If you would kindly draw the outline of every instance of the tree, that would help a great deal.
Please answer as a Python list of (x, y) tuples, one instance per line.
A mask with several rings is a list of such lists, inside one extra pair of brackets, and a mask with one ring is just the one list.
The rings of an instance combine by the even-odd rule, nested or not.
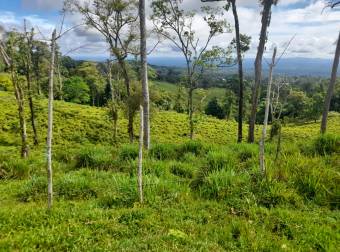
[(226, 115), (226, 114), (223, 108), (219, 103), (216, 97), (213, 97), (208, 103), (205, 109), (205, 113), (208, 115), (210, 115), (218, 118), (219, 119), (224, 119)]
[(139, 198), (141, 205), (143, 202), (143, 186), (142, 173), (143, 155), (143, 142), (144, 129), (143, 131), (144, 124), (143, 120), (144, 120), (143, 106), (140, 106), (140, 122), (139, 141), (139, 146), (138, 165), (138, 169), (137, 174), (138, 186)]
[(23, 85), (24, 81), (18, 74), (18, 64), (20, 57), (17, 45), (20, 43), (20, 39), (17, 33), (13, 32), (10, 32), (7, 39), (6, 50), (1, 41), (0, 42), (0, 49), (1, 55), (6, 65), (9, 69), (11, 76), (11, 81), (13, 85), (15, 96), (17, 102), (18, 108), (18, 114), (20, 126), (22, 147), (21, 145), (21, 158), (28, 158), (29, 149), (27, 141), (27, 131), (26, 126), (25, 111), (24, 94)]
[[(188, 110), (189, 118), (190, 138), (193, 139), (194, 129), (194, 123), (193, 116), (194, 112), (193, 99), (193, 93), (198, 87), (198, 81), (200, 78), (205, 67), (210, 65), (209, 61), (215, 63), (216, 59), (221, 59), (222, 53), (227, 54), (221, 49), (216, 47), (212, 50), (208, 50), (208, 46), (213, 38), (223, 33), (228, 27), (226, 21), (219, 18), (219, 12), (215, 9), (207, 7), (202, 8), (204, 15), (203, 19), (209, 27), (209, 34), (205, 40), (202, 38), (198, 38), (193, 28), (193, 20), (195, 16), (195, 12), (186, 12), (180, 8), (182, 0), (154, 0), (151, 5), (153, 11), (152, 18), (156, 31), (175, 45), (182, 54), (186, 62), (186, 66), (185, 81), (188, 92)], [(198, 43), (204, 40), (202, 46)]]
[(103, 105), (102, 97), (104, 93), (105, 83), (105, 82), (97, 67), (97, 64), (93, 62), (88, 62), (86, 61), (77, 67), (75, 74), (83, 78), (86, 82), (89, 87), (90, 91), (91, 103), (92, 106), (96, 106)]
[(36, 126), (35, 112), (33, 100), (32, 75), (32, 69), (33, 61), (32, 63), (33, 49), (34, 33), (34, 29), (32, 28), (30, 32), (27, 31), (26, 22), (26, 20), (24, 20), (24, 37), (23, 37), (19, 47), (21, 51), (26, 80), (27, 86), (27, 93), (30, 111), (31, 123), (33, 131), (33, 133), (34, 145), (38, 145), (38, 138)]
[(141, 79), (142, 83), (143, 105), (143, 110), (142, 110), (144, 118), (143, 120), (144, 124), (143, 128), (144, 132), (144, 147), (149, 150), (150, 144), (150, 127), (149, 122), (150, 124), (149, 114), (150, 110), (149, 99), (148, 76), (147, 56), (146, 41), (146, 29), (145, 6), (145, 0), (139, 0), (139, 6), (140, 28), (140, 44), (141, 66)]
[(255, 61), (255, 81), (252, 92), (252, 104), (250, 117), (249, 122), (248, 142), (254, 143), (255, 129), (256, 115), (258, 102), (259, 88), (261, 83), (262, 73), (262, 60), (264, 52), (267, 39), (267, 28), (269, 27), (271, 18), (271, 10), (272, 6), (277, 4), (279, 0), (260, 0), (260, 3), (263, 5), (262, 18), (261, 22), (262, 24), (259, 41), (259, 44)]
[(331, 102), (332, 97), (333, 95), (336, 82), (338, 68), (339, 64), (340, 52), (340, 31), (339, 33), (335, 54), (333, 64), (331, 78), (326, 97), (325, 99), (323, 111), (321, 125), (321, 133), (323, 134), (325, 133), (327, 128), (327, 124), (328, 114)]
[(63, 85), (63, 92), (65, 101), (77, 103), (82, 104), (88, 104), (90, 100), (90, 96), (89, 94), (90, 90), (87, 84), (81, 77), (75, 76), (66, 80)]
[(126, 104), (128, 108), (128, 130), (130, 142), (133, 142), (134, 138), (134, 131), (133, 127), (134, 113), (129, 109), (131, 90), (131, 79), (128, 72), (128, 69), (126, 60), (129, 54), (136, 54), (136, 48), (133, 46), (138, 39), (136, 32), (136, 22), (138, 18), (137, 9), (136, 10), (137, 5), (135, 0), (96, 0), (91, 3), (77, 0), (69, 0), (65, 2), (82, 15), (87, 25), (94, 28), (104, 36), (109, 46), (112, 55), (118, 63), (121, 69), (123, 78), (125, 83), (126, 91), (127, 95)]
[[(236, 0), (227, 0), (229, 4), (225, 7), (227, 11), (230, 7), (231, 4), (234, 19), (235, 35), (236, 48), (237, 54), (239, 85), (238, 109), (238, 136), (237, 140), (239, 143), (242, 142), (243, 134), (243, 119), (244, 91), (243, 69), (242, 49), (241, 46), (241, 38), (239, 20), (236, 3)], [(202, 2), (222, 1), (220, 0), (202, 0)], [(249, 48), (245, 48), (244, 50), (249, 50)]]
[(268, 84), (266, 98), (265, 109), (264, 124), (263, 122), (262, 134), (260, 142), (260, 156), (259, 154), (260, 162), (260, 171), (263, 175), (265, 172), (265, 152), (264, 154), (265, 148), (265, 143), (266, 133), (268, 121), (270, 104), (271, 90), (273, 75), (273, 71), (276, 63), (276, 59), (277, 49), (275, 46), (274, 50), (271, 63), (270, 65), (269, 74)]

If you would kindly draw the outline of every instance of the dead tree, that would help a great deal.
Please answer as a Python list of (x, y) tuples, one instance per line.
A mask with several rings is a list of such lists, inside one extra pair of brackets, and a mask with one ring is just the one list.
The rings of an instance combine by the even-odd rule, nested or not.
[(267, 40), (267, 30), (270, 24), (271, 16), (271, 9), (272, 5), (276, 5), (279, 0), (264, 0), (260, 2), (263, 4), (262, 18), (261, 22), (262, 24), (259, 42), (259, 44), (255, 61), (255, 81), (252, 92), (252, 96), (251, 101), (252, 101), (251, 108), (251, 112), (249, 120), (248, 142), (253, 143), (255, 139), (255, 126), (257, 109), (259, 92), (259, 88), (261, 83), (262, 77), (262, 60), (265, 49), (265, 45)]
[(145, 4), (145, 0), (139, 0), (139, 7), (140, 29), (140, 44), (141, 66), (141, 71), (140, 69), (141, 75), (142, 86), (143, 104), (144, 126), (144, 147), (149, 150), (150, 144), (150, 119), (149, 112), (150, 114), (149, 93), (148, 80), (147, 57), (147, 51), (146, 38), (147, 34), (146, 29)]
[(270, 62), (269, 75), (267, 90), (265, 108), (265, 113), (264, 122), (262, 130), (262, 134), (260, 142), (260, 153), (259, 157), (260, 161), (260, 171), (263, 175), (265, 172), (265, 153), (264, 155), (265, 147), (265, 142), (267, 126), (268, 123), (269, 111), (270, 104), (271, 90), (273, 76), (273, 72), (275, 65), (277, 50), (275, 46), (274, 50), (271, 63)]
[(55, 60), (56, 42), (57, 39), (56, 30), (54, 29), (51, 40), (51, 55), (49, 79), (48, 94), (48, 120), (47, 143), (47, 163), (48, 185), (48, 209), (51, 209), (53, 204), (53, 181), (52, 160), (52, 148), (53, 126), (53, 106), (54, 94), (53, 95), (54, 82)]
[(12, 33), (9, 38), (7, 43), (8, 54), (5, 48), (0, 40), (0, 47), (1, 55), (6, 65), (10, 70), (11, 76), (11, 80), (14, 88), (15, 96), (17, 102), (18, 108), (18, 113), (20, 126), (21, 136), (21, 158), (28, 158), (29, 149), (27, 139), (27, 134), (25, 114), (24, 96), (24, 92), (21, 84), (17, 74), (17, 69), (15, 61), (15, 49), (16, 39), (14, 34)]
[(143, 111), (143, 106), (140, 106), (140, 122), (139, 141), (139, 147), (138, 166), (137, 176), (138, 180), (138, 186), (139, 198), (141, 205), (143, 202), (143, 186), (142, 173), (143, 155), (143, 139), (144, 131), (143, 126), (144, 128), (144, 121), (143, 123), (144, 118)]
[(336, 82), (338, 68), (339, 64), (340, 52), (340, 31), (339, 33), (339, 37), (338, 37), (336, 49), (333, 64), (331, 78), (326, 97), (325, 99), (323, 112), (321, 124), (321, 133), (323, 134), (325, 133), (327, 128), (327, 124), (328, 114), (332, 97), (333, 95)]
[(24, 57), (25, 73), (27, 84), (28, 99), (29, 103), (30, 112), (31, 126), (32, 124), (33, 135), (34, 145), (38, 145), (39, 144), (36, 126), (35, 112), (33, 98), (32, 77), (32, 67), (31, 67), (33, 63), (32, 61), (33, 49), (34, 29), (32, 27), (31, 32), (27, 32), (26, 21), (25, 19), (24, 21), (24, 32), (26, 43), (25, 49), (24, 51), (25, 55)]

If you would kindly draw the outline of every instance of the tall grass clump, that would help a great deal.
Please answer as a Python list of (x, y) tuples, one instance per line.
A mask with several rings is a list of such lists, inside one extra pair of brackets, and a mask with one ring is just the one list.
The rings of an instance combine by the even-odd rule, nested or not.
[(135, 160), (138, 156), (138, 147), (137, 145), (133, 145), (129, 144), (130, 145), (123, 145), (119, 150), (119, 160), (124, 161)]
[(105, 191), (98, 199), (98, 205), (103, 208), (107, 208), (107, 209), (119, 207), (132, 207), (134, 203), (138, 201), (137, 184), (137, 180), (135, 177), (131, 177), (124, 175), (115, 175), (110, 181), (110, 188)]
[(152, 146), (149, 152), (150, 156), (156, 159), (160, 160), (177, 159), (177, 157), (176, 146), (171, 144), (156, 144)]
[(314, 142), (313, 145), (315, 153), (321, 155), (327, 155), (335, 153), (340, 153), (340, 137), (335, 135), (327, 134), (322, 134), (324, 135), (320, 135)]
[(112, 153), (109, 148), (102, 147), (96, 146), (88, 146), (81, 148), (79, 152), (77, 153), (75, 158), (76, 160), (75, 168), (91, 168), (101, 170), (106, 170), (112, 168), (113, 162), (113, 157)]
[(205, 151), (205, 146), (201, 143), (203, 142), (197, 141), (188, 141), (184, 143), (180, 145), (179, 144), (178, 151), (180, 155), (183, 155), (187, 153), (191, 153), (195, 155), (196, 156), (202, 155)]

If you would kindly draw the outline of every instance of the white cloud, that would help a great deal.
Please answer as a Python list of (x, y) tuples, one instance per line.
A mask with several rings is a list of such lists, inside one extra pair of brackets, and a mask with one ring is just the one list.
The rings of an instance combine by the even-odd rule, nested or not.
[[(338, 35), (340, 19), (340, 11), (326, 10), (322, 12), (325, 2), (322, 0), (281, 0), (277, 7), (273, 7), (273, 12), (271, 24), (269, 30), (267, 49), (267, 55), (271, 54), (270, 50), (275, 45), (279, 46), (279, 51), (283, 49), (285, 43), (295, 34), (297, 34), (287, 53), (286, 57), (310, 57), (331, 58), (335, 48), (334, 43)], [(76, 47), (86, 46), (71, 54), (74, 56), (79, 55), (93, 57), (93, 55), (106, 57), (104, 56), (108, 55), (104, 38), (96, 31), (85, 26), (80, 27), (66, 35), (59, 43), (64, 53)], [(252, 41), (251, 48), (245, 57), (255, 57), (261, 25), (261, 7), (257, 0), (237, 0), (241, 28), (241, 32), (252, 36)], [(16, 15), (12, 12), (0, 12), (0, 25), (10, 29), (14, 28), (21, 29), (24, 17), (34, 26), (39, 26), (42, 32), (48, 37), (55, 25), (54, 21), (41, 18), (37, 15), (23, 16)], [(48, 10), (61, 8), (62, 0), (22, 0), (22, 5), (29, 5), (31, 9)], [(170, 42), (164, 41), (152, 55), (164, 55), (168, 56), (181, 55)], [(194, 21), (194, 27), (201, 40), (207, 35), (208, 29), (203, 20), (199, 16)], [(227, 46), (233, 36), (233, 33), (222, 35), (212, 41), (212, 45)], [(183, 7), (187, 10), (198, 9), (204, 4), (197, 0), (183, 0)], [(75, 14), (67, 17), (68, 26), (75, 24), (83, 23), (80, 15)], [(233, 25), (233, 17), (230, 11), (226, 16), (227, 20)], [(153, 37), (149, 42), (150, 47), (154, 46), (155, 40)], [(221, 6), (223, 3), (209, 3), (213, 6)], [(148, 21), (149, 31), (152, 27), (152, 22)], [(148, 10), (150, 14), (150, 7)]]

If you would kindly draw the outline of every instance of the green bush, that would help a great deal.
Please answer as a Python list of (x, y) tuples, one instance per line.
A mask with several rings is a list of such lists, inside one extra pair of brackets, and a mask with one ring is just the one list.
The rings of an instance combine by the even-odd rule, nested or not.
[(184, 178), (193, 178), (194, 172), (195, 172), (195, 168), (193, 165), (185, 163), (177, 162), (172, 162), (170, 165), (170, 172), (175, 175)]
[(135, 160), (138, 156), (138, 146), (136, 145), (124, 145), (120, 148), (119, 155), (119, 159), (124, 161), (131, 160)]
[(0, 163), (0, 179), (21, 179), (26, 178), (30, 175), (31, 169), (29, 164), (27, 160), (21, 159), (9, 159), (11, 160), (4, 161)]
[(34, 201), (43, 197), (43, 195), (47, 195), (47, 178), (45, 177), (33, 177), (32, 179), (24, 183), (22, 187), (20, 189), (16, 196), (19, 200), (23, 202), (27, 202)]
[(201, 142), (197, 141), (189, 141), (179, 146), (179, 151), (181, 155), (183, 155), (187, 153), (191, 153), (197, 156), (202, 154), (204, 150), (204, 146)]
[(154, 158), (159, 160), (176, 159), (177, 157), (175, 146), (170, 144), (156, 144), (152, 146), (149, 153), (150, 153), (150, 156)]
[(106, 170), (112, 168), (113, 164), (113, 158), (112, 154), (107, 148), (95, 146), (89, 146), (87, 147), (83, 147), (76, 155), (76, 162), (75, 167), (78, 168), (90, 168), (102, 170)]
[(93, 197), (97, 197), (97, 194), (92, 185), (91, 182), (90, 178), (82, 177), (84, 176), (79, 176), (72, 174), (66, 174), (61, 178), (56, 181), (54, 189), (55, 191), (56, 196), (69, 200), (82, 199), (88, 199)]
[(234, 167), (236, 164), (235, 155), (232, 153), (227, 151), (221, 150), (217, 151), (210, 151), (207, 155), (207, 167), (210, 172), (215, 171), (223, 169), (234, 168)]
[(322, 155), (326, 155), (334, 153), (340, 153), (340, 137), (338, 136), (327, 134), (325, 134), (320, 136), (315, 140), (314, 145), (314, 149), (317, 154)]

